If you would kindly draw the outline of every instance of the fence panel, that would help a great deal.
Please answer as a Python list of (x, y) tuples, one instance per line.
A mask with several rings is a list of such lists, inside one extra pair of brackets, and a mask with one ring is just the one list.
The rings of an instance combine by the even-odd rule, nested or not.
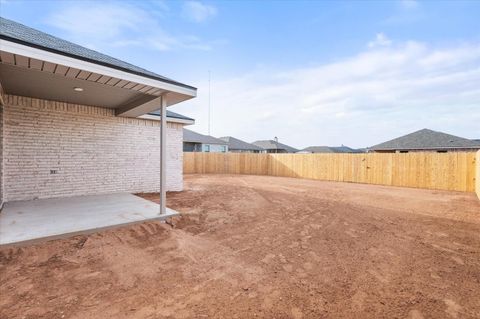
[(469, 179), (471, 175), (472, 176), (476, 176), (474, 178), (476, 182), (475, 190), (478, 197), (480, 200), (480, 149), (476, 154), (476, 160), (475, 158), (476, 163), (475, 165), (476, 167), (475, 172), (470, 172), (469, 170), (469, 176), (466, 178)]

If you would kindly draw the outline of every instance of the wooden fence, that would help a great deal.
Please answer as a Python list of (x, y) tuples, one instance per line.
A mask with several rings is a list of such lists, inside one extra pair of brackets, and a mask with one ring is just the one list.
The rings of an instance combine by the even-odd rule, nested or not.
[(480, 150), (479, 150), (476, 155), (476, 169), (475, 186), (475, 190), (478, 197), (480, 200)]
[(349, 182), (434, 189), (470, 192), (475, 192), (476, 176), (476, 165), (480, 166), (480, 153), (470, 152), (434, 153), (379, 153), (357, 154), (266, 154), (234, 153), (184, 153), (184, 173), (215, 174), (241, 174), (277, 176), (303, 178), (320, 180)]

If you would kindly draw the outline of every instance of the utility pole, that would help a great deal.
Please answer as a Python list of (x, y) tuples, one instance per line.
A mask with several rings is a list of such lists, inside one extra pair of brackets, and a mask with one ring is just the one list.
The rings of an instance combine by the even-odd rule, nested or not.
[(209, 69), (208, 72), (208, 135), (211, 135), (211, 74)]

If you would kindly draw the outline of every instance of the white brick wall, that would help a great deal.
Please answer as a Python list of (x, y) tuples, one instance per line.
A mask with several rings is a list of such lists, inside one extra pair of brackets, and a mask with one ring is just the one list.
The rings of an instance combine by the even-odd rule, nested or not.
[(3, 107), (4, 106), (0, 105), (0, 208), (2, 207), (3, 203)]
[[(3, 157), (4, 201), (118, 192), (159, 192), (159, 133), (159, 121), (116, 117), (112, 109), (79, 105), (7, 95), (3, 115), (3, 132), (4, 138)], [(167, 128), (167, 191), (179, 191), (183, 188), (182, 166), (182, 145), (183, 137), (181, 124), (169, 122)]]

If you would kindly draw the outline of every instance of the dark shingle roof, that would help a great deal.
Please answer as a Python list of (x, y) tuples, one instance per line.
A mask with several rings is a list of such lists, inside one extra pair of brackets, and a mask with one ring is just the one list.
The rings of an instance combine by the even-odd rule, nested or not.
[[(194, 121), (194, 119), (180, 114), (178, 113), (173, 112), (167, 109), (167, 118), (175, 118), (185, 120)], [(151, 115), (160, 116), (160, 110), (155, 111), (147, 114)]]
[(260, 140), (252, 143), (253, 144), (266, 150), (273, 150), (271, 149), (280, 150), (285, 150), (290, 153), (294, 153), (298, 152), (298, 150), (292, 147), (285, 144), (280, 143), (273, 140)]
[(195, 89), (195, 88), (160, 75), (142, 68), (98, 52), (59, 38), (29, 27), (11, 20), (0, 17), (0, 38), (6, 40), (51, 52), (71, 57), (85, 61), (113, 68), (134, 74), (188, 88)]
[(351, 148), (347, 146), (343, 146), (338, 147), (324, 146), (311, 146), (306, 148), (301, 151), (304, 151), (314, 153), (363, 153), (363, 151), (356, 149)]
[(243, 141), (230, 136), (225, 136), (227, 137), (220, 137), (220, 139), (228, 143), (229, 150), (248, 150), (259, 151), (263, 151), (264, 149), (253, 144), (249, 143)]
[(371, 147), (372, 150), (412, 150), (435, 149), (473, 148), (471, 149), (480, 148), (480, 143), (472, 140), (448, 134), (427, 129), (423, 129), (391, 140)]
[(183, 141), (186, 142), (208, 144), (227, 145), (227, 143), (226, 142), (222, 140), (208, 135), (204, 135), (187, 129), (183, 129)]

